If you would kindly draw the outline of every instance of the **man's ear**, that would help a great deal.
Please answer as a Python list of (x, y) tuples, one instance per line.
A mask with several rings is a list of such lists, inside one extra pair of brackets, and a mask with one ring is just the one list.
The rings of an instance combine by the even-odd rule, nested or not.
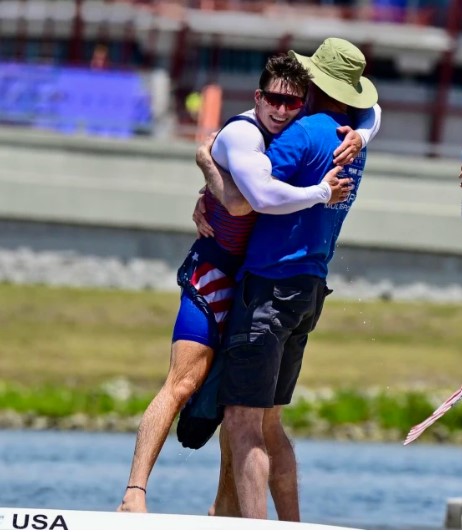
[(255, 92), (255, 94), (254, 99), (256, 104), (257, 104), (261, 101), (262, 97), (262, 93), (260, 89), (257, 89)]

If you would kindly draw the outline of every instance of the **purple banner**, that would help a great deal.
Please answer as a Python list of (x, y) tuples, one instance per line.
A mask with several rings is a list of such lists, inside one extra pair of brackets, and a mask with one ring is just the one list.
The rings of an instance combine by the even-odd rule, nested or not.
[(144, 85), (141, 76), (132, 72), (103, 71), (38, 65), (26, 65), (6, 63), (0, 63), (0, 121), (4, 123), (20, 124), (51, 129), (69, 133), (82, 132), (93, 134), (113, 136), (129, 136), (135, 133), (151, 131), (153, 124), (149, 91)]

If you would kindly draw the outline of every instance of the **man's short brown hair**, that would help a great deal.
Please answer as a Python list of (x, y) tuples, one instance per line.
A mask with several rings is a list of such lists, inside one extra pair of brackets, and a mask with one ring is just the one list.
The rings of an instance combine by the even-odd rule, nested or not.
[(278, 79), (282, 80), (284, 85), (306, 96), (309, 82), (311, 78), (309, 71), (298, 61), (294, 58), (290, 57), (286, 54), (279, 54), (269, 58), (260, 77), (259, 86), (260, 90), (266, 90), (269, 85), (274, 79)]

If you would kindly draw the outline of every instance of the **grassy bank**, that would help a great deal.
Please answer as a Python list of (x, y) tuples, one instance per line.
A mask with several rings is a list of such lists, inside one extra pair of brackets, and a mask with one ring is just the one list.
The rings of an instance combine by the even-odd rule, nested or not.
[[(78, 411), (99, 413), (114, 410), (129, 414), (142, 411), (148, 399), (160, 386), (168, 368), (171, 331), (178, 304), (178, 294), (151, 292), (128, 292), (117, 290), (98, 290), (0, 285), (0, 381), (0, 409), (7, 407), (23, 411), (34, 409), (55, 410), (56, 416)], [(462, 306), (427, 302), (403, 303), (388, 301), (343, 301), (328, 299), (317, 330), (311, 335), (300, 379), (296, 406), (286, 420), (296, 427), (309, 426), (313, 419), (321, 418), (337, 424), (363, 422), (372, 418), (397, 427), (408, 427), (431, 411), (436, 400), (429, 392), (440, 396), (461, 386), (460, 357), (462, 347)], [(107, 387), (121, 378), (130, 386), (122, 399)], [(446, 417), (455, 426), (462, 426), (455, 410)], [(329, 396), (318, 391), (326, 389), (332, 390)], [(317, 391), (316, 397), (310, 396), (309, 391)]]

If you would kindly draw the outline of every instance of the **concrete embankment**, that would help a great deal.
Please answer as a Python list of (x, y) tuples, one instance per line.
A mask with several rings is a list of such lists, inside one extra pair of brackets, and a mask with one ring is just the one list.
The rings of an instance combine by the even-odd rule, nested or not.
[[(98, 277), (102, 285), (119, 285), (133, 288), (174, 286), (174, 273), (195, 236), (191, 216), (197, 193), (204, 180), (194, 163), (195, 144), (177, 139), (150, 139), (111, 140), (102, 138), (68, 137), (40, 131), (2, 128), (0, 132), (0, 275), (2, 279), (17, 282), (47, 282), (63, 284), (93, 284)], [(344, 292), (352, 291), (357, 295), (364, 288), (386, 298), (400, 292), (405, 297), (418, 297), (430, 286), (447, 299), (460, 300), (462, 275), (461, 194), (458, 185), (459, 161), (452, 159), (428, 159), (379, 153), (372, 150), (368, 158), (367, 169), (356, 204), (345, 224), (338, 249), (331, 265), (331, 279), (341, 284)]]
[[(81, 413), (59, 418), (50, 417), (32, 414), (23, 414), (10, 410), (0, 411), (0, 429), (29, 430), (53, 430), (103, 432), (130, 432), (135, 433), (138, 429), (142, 414), (131, 416), (122, 416), (114, 412), (98, 416), (91, 416)], [(294, 433), (298, 436), (308, 437), (314, 439), (333, 439), (343, 441), (403, 442), (403, 437), (400, 431), (394, 428), (385, 429), (375, 422), (355, 423), (348, 423), (333, 425), (324, 420), (320, 419), (312, 423), (309, 428), (299, 430)], [(449, 432), (445, 427), (435, 426), (425, 438), (426, 443), (448, 443), (462, 445), (462, 431)], [(287, 431), (291, 431), (289, 426)]]

